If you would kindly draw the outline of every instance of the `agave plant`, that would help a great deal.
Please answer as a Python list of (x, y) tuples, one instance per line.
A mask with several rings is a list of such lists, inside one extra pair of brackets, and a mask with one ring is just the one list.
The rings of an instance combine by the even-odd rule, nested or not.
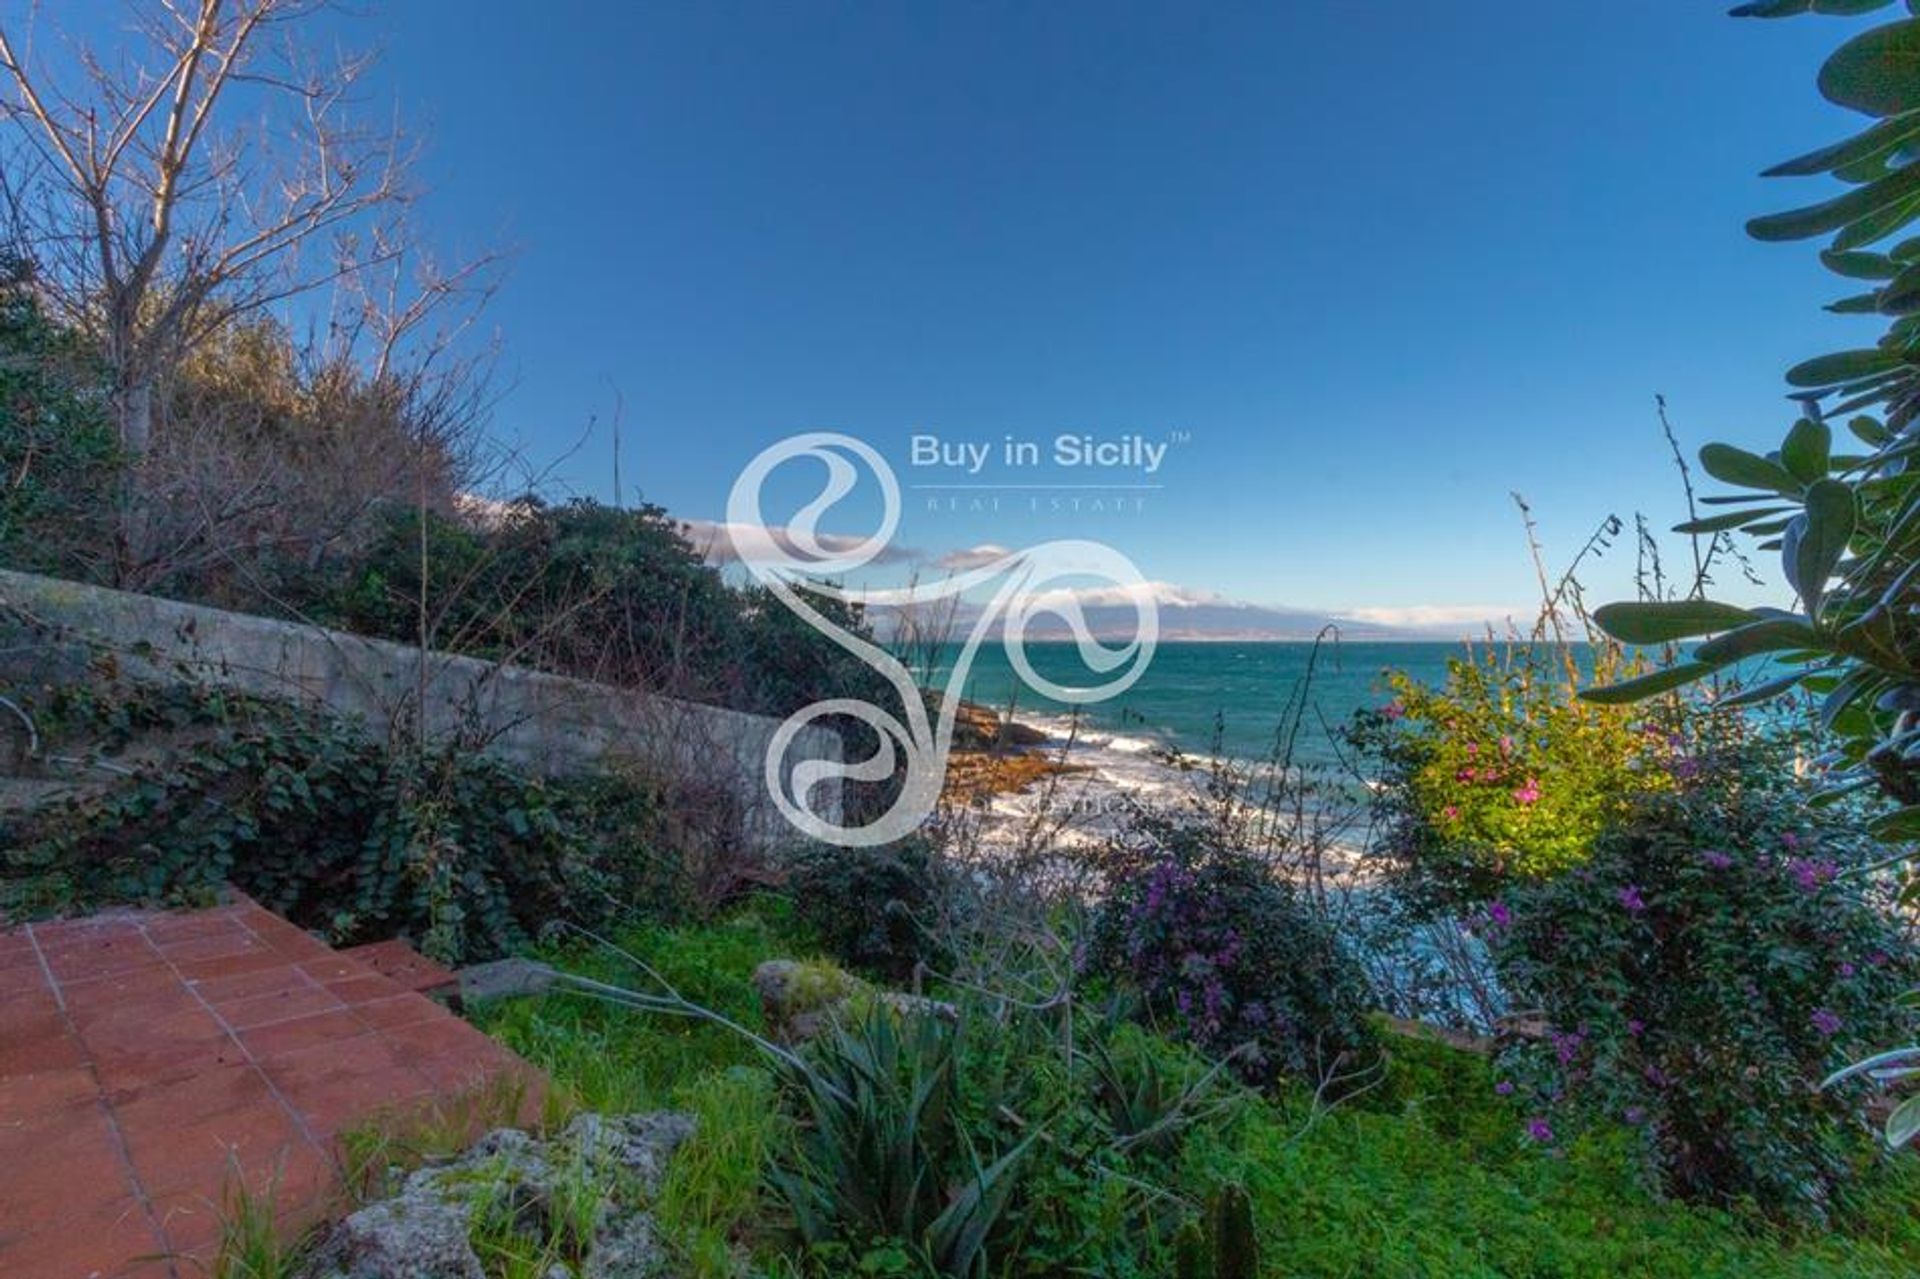
[(784, 1069), (785, 1083), (801, 1102), (804, 1126), (795, 1152), (769, 1174), (806, 1243), (864, 1245), (880, 1239), (903, 1241), (932, 1272), (955, 1279), (978, 1279), (987, 1273), (988, 1245), (1016, 1187), (1024, 1158), (1038, 1130), (987, 1162), (956, 1112), (956, 1028), (934, 1017), (906, 1017), (878, 1008), (837, 1026)]

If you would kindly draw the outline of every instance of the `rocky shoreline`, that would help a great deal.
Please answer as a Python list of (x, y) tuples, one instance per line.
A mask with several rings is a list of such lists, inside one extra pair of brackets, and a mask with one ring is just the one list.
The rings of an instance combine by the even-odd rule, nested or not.
[(1038, 782), (1054, 777), (1088, 774), (1091, 766), (1064, 760), (1064, 746), (1045, 731), (980, 704), (962, 700), (957, 707), (944, 787), (948, 800), (978, 805), (989, 803), (994, 797), (1023, 793)]

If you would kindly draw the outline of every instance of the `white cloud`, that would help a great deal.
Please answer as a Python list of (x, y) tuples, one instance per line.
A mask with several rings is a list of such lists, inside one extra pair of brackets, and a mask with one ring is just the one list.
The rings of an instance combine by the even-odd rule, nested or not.
[(997, 544), (987, 543), (968, 548), (951, 551), (932, 562), (935, 568), (951, 572), (963, 572), (983, 567), (1013, 552), (1011, 548)]
[(1497, 631), (1504, 632), (1510, 624), (1524, 623), (1530, 627), (1536, 607), (1505, 604), (1464, 605), (1418, 604), (1397, 606), (1366, 606), (1339, 610), (1339, 616), (1385, 626), (1427, 630), (1452, 630), (1464, 633), (1483, 630), (1490, 625)]
[(1197, 590), (1168, 582), (1155, 580), (1122, 585), (1066, 587), (1038, 593), (1033, 599), (1050, 607), (1073, 600), (1083, 607), (1117, 607), (1150, 598), (1160, 607), (1178, 609), (1204, 606), (1238, 608), (1252, 607), (1214, 592)]

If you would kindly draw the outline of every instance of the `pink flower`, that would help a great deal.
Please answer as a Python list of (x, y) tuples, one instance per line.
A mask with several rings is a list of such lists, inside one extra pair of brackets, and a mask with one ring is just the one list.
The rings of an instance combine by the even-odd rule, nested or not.
[(1382, 715), (1390, 721), (1398, 720), (1404, 717), (1406, 712), (1403, 703), (1397, 699), (1389, 702), (1382, 707)]
[(1533, 804), (1540, 799), (1541, 793), (1537, 779), (1529, 777), (1523, 787), (1514, 791), (1513, 796), (1516, 802), (1524, 806)]
[(1455, 820), (1459, 817), (1459, 812), (1457, 807), (1453, 805), (1447, 805), (1443, 810), (1443, 816), (1448, 820)]

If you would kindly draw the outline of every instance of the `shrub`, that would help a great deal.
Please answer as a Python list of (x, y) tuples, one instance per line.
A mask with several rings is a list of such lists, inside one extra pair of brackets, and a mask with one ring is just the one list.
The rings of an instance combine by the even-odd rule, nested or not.
[[(1674, 743), (1664, 727), (1577, 699), (1559, 646), (1514, 645), (1484, 650), (1450, 662), (1446, 683), (1434, 689), (1395, 673), (1391, 678), (1394, 697), (1383, 709), (1361, 714), (1350, 734), (1378, 763), (1388, 835), (1382, 850), (1406, 877), (1410, 896), (1442, 905), (1481, 901), (1498, 892), (1508, 879), (1547, 876), (1581, 862), (1599, 832), (1624, 815), (1636, 797), (1669, 788)], [(1611, 669), (1614, 660), (1603, 652), (1599, 660)]]
[(0, 865), (0, 905), (14, 912), (69, 908), (116, 900), (171, 902), (203, 900), (230, 881), (275, 911), (342, 942), (409, 933), (434, 955), (451, 960), (495, 955), (557, 918), (598, 921), (626, 911), (670, 908), (676, 885), (672, 865), (647, 842), (656, 814), (650, 790), (635, 782), (561, 783), (525, 777), (481, 754), (457, 747), (387, 750), (350, 724), (270, 702), (143, 691), (89, 705), (83, 712), (126, 731), (139, 724), (168, 725), (194, 742), (104, 792), (68, 800), (21, 819)]
[(1216, 1059), (1232, 1054), (1236, 1071), (1250, 1083), (1269, 1084), (1282, 1074), (1317, 1083), (1361, 1069), (1375, 1057), (1375, 1037), (1366, 1017), (1367, 991), (1363, 973), (1329, 928), (1263, 860), (1236, 847), (1228, 833), (1212, 824), (1141, 812), (1107, 851), (1105, 899), (1095, 919), (1086, 958), (1087, 969), (1137, 993), (1147, 1014)]
[(106, 576), (113, 558), (114, 499), (121, 486), (121, 461), (116, 433), (107, 415), (104, 378), (97, 361), (78, 335), (52, 321), (33, 293), (31, 266), (0, 252), (0, 475), (0, 562), (14, 568), (88, 578)]
[(814, 847), (797, 854), (791, 865), (790, 887), (799, 919), (817, 933), (822, 945), (843, 963), (883, 981), (899, 984), (909, 981), (921, 965), (943, 970), (948, 958), (928, 927), (940, 888), (940, 871), (924, 844), (909, 842), (875, 849)]
[(1539, 1010), (1545, 1037), (1510, 1047), (1499, 1060), (1505, 1084), (1529, 1105), (1528, 1136), (1546, 1145), (1581, 1127), (1622, 1124), (1639, 1135), (1651, 1180), (1683, 1198), (1729, 1202), (1750, 1198), (1769, 1211), (1824, 1210), (1858, 1154), (1864, 1092), (1857, 1086), (1819, 1091), (1822, 1076), (1888, 1032), (1887, 1002), (1913, 976), (1912, 954), (1870, 879), (1857, 875), (1862, 845), (1846, 822), (1800, 807), (1775, 744), (1751, 743), (1714, 761), (1682, 788), (1642, 798), (1623, 825), (1599, 839), (1585, 866), (1516, 890), (1490, 906), (1483, 924), (1504, 983), (1517, 1007)]

